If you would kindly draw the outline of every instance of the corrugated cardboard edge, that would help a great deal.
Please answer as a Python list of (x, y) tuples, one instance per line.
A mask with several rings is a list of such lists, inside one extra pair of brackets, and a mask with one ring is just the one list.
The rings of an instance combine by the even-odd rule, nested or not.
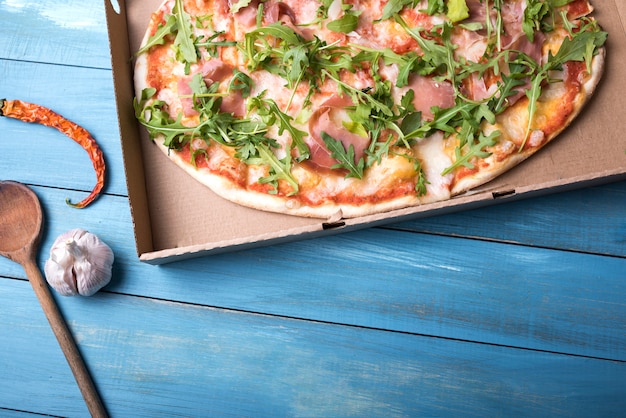
[(141, 254), (140, 260), (155, 265), (204, 256), (290, 242), (297, 240), (309, 239), (378, 226), (391, 223), (446, 214), (488, 206), (503, 202), (508, 202), (573, 190), (585, 187), (626, 179), (626, 175), (621, 170), (596, 173), (594, 177), (582, 176), (566, 184), (555, 181), (548, 182), (531, 187), (513, 189), (500, 187), (492, 190), (486, 190), (479, 192), (470, 192), (454, 199), (454, 205), (450, 205), (450, 201), (443, 201), (420, 207), (420, 211), (416, 212), (415, 208), (410, 208), (352, 219), (344, 219), (331, 223), (322, 222), (316, 227), (296, 228), (273, 233), (238, 239), (220, 241), (211, 245), (203, 244), (150, 252)]
[[(114, 88), (118, 117), (118, 123), (121, 140), (122, 154), (126, 175), (126, 182), (130, 203), (131, 216), (133, 223), (136, 244), (138, 255), (153, 251), (152, 235), (147, 196), (145, 192), (144, 164), (140, 144), (136, 141), (127, 141), (123, 138), (130, 132), (136, 132), (136, 136), (139, 136), (138, 127), (133, 108), (134, 90), (127, 87), (133, 85), (133, 71), (129, 57), (131, 56), (127, 26), (125, 1), (121, 0), (104, 0), (109, 38)], [(114, 7), (111, 1), (117, 3)]]
[[(512, 185), (503, 176), (503, 181), (491, 183), (451, 200), (358, 218), (308, 223), (303, 226), (292, 227), (264, 233), (191, 245), (180, 245), (175, 248), (155, 249), (150, 214), (150, 204), (146, 189), (146, 180), (141, 145), (138, 140), (139, 126), (135, 119), (132, 104), (134, 94), (126, 6), (123, 0), (119, 0), (119, 12), (115, 11), (110, 0), (104, 0), (111, 46), (111, 55), (123, 155), (139, 260), (152, 264), (161, 264), (196, 257), (322, 236), (406, 220), (438, 215), (485, 206), (504, 201), (516, 200), (608, 182), (626, 178), (626, 167), (608, 170), (599, 170), (576, 177), (558, 178), (526, 186)], [(624, 16), (626, 6), (616, 4), (620, 18)]]

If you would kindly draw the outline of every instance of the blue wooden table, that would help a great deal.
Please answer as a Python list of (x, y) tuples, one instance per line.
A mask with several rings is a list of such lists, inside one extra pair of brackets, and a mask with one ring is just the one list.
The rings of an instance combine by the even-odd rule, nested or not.
[[(112, 417), (147, 416), (617, 416), (626, 414), (626, 181), (453, 214), (298, 242), (156, 266), (140, 263), (136, 254), (118, 131), (103, 2), (99, 1), (53, 1), (1, 0), (0, 5), (0, 96), (46, 105), (85, 127), (97, 138), (107, 158), (109, 173), (105, 194), (86, 210), (75, 210), (64, 203), (66, 196), (75, 201), (84, 198), (96, 180), (83, 149), (54, 130), (0, 117), (0, 180), (15, 180), (31, 186), (42, 201), (46, 222), (38, 263), (42, 268), (54, 239), (63, 232), (78, 227), (92, 231), (111, 246), (116, 256), (111, 284), (93, 297), (55, 297)], [(20, 265), (0, 258), (0, 416), (85, 416), (89, 414), (68, 366)]]

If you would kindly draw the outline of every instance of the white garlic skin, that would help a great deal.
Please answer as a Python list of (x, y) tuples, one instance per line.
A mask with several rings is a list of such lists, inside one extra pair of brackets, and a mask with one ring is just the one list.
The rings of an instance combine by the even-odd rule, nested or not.
[(64, 296), (72, 296), (78, 294), (90, 297), (111, 281), (114, 256), (113, 252), (109, 246), (99, 239), (96, 235), (79, 228), (60, 234), (53, 244), (50, 251), (50, 258), (45, 262), (44, 270), (47, 282), (57, 291)]

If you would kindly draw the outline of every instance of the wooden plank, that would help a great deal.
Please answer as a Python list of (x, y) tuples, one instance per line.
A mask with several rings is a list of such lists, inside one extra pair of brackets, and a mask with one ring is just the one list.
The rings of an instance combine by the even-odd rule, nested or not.
[[(43, 1), (0, 2), (0, 13), (2, 17), (2, 25), (0, 25), (0, 56), (9, 60), (29, 61), (98, 68), (111, 69), (108, 39), (103, 1), (85, 1), (49, 0)], [(3, 87), (7, 85), (5, 77)]]
[[(243, 416), (439, 416), (443, 414), (470, 416), (612, 416), (626, 408), (626, 363), (469, 343), (406, 334), (256, 315), (113, 294), (99, 294), (91, 298), (76, 298), (62, 307), (112, 416)], [(85, 412), (60, 350), (54, 348), (53, 338), (26, 282), (2, 280), (0, 284), (0, 312), (2, 316), (0, 361), (3, 377), (0, 381), (0, 407), (69, 417), (84, 416)]]
[[(105, 192), (122, 195), (126, 195), (126, 187), (112, 81), (111, 71), (8, 61), (0, 61), (0, 76), (3, 81), (2, 98), (22, 100), (39, 104), (50, 108), (87, 129), (98, 142), (104, 153), (108, 172)], [(92, 165), (86, 152), (73, 141), (54, 129), (0, 116), (0, 155), (11, 157), (0, 159), (0, 179), (86, 191), (90, 191), (96, 180)], [(86, 194), (69, 194), (73, 201), (81, 200)], [(63, 82), (50, 82), (50, 80), (66, 80)]]
[[(113, 280), (108, 291), (218, 307), (451, 338), (626, 361), (626, 304), (623, 299), (626, 289), (623, 273), (626, 269), (626, 259), (573, 253), (478, 241), (376, 229), (192, 260), (159, 267), (138, 263), (134, 251), (129, 210), (125, 199), (107, 195), (87, 210), (76, 210), (63, 204), (64, 191), (36, 188), (44, 207), (49, 229), (44, 238), (40, 260), (42, 266), (53, 240), (66, 228), (81, 227), (95, 233), (112, 246), (116, 256)], [(6, 260), (0, 260), (0, 274), (24, 278), (20, 266)]]
[(499, 205), (448, 215), (416, 220), (388, 226), (400, 230), (476, 238), (512, 242), (520, 244), (626, 257), (626, 218), (623, 211), (626, 206), (626, 182), (615, 183), (520, 201), (503, 203)]
[(26, 411), (19, 411), (7, 409), (2, 409), (4, 408), (0, 407), (0, 414), (1, 414), (3, 418), (27, 418), (40, 417), (40, 415), (38, 414)]

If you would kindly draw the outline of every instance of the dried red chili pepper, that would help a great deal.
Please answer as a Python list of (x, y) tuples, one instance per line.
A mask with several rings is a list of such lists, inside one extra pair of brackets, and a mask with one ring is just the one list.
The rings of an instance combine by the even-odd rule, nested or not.
[(78, 208), (84, 208), (97, 198), (104, 186), (105, 176), (105, 164), (103, 154), (97, 143), (88, 131), (75, 123), (66, 119), (62, 116), (48, 108), (35, 104), (25, 102), (18, 100), (12, 100), (0, 99), (0, 116), (4, 116), (17, 119), (25, 122), (36, 123), (55, 128), (82, 146), (88, 153), (96, 173), (97, 182), (90, 195), (80, 202), (75, 204), (66, 199), (66, 203), (71, 206)]

